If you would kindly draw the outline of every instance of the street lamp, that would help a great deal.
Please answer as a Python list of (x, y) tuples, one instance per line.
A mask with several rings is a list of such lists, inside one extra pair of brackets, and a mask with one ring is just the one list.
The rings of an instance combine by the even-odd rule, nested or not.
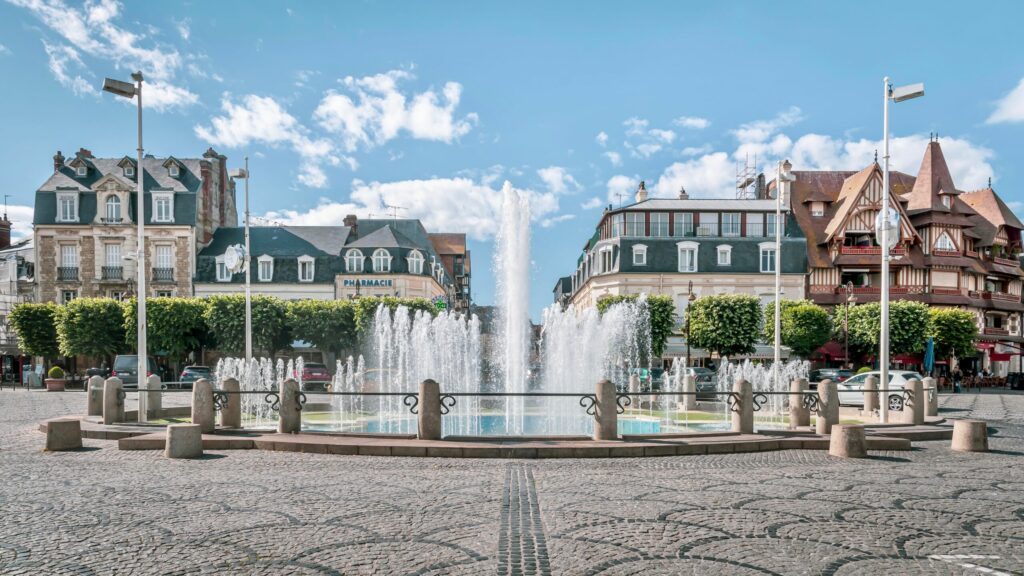
[[(143, 152), (142, 93), (143, 76), (141, 71), (130, 75), (135, 84), (109, 78), (105, 78), (103, 85), (104, 91), (126, 98), (136, 98), (137, 106), (137, 167), (136, 171), (137, 189), (136, 199), (137, 241), (136, 251), (137, 271), (137, 359), (137, 377), (139, 385), (148, 375), (148, 361), (146, 331), (147, 327), (146, 308), (145, 250), (144, 243), (144, 218), (145, 210), (143, 185), (144, 181)], [(139, 421), (147, 421), (147, 394), (139, 394), (139, 404), (138, 417)]]
[[(879, 360), (880, 366), (880, 387), (887, 389), (889, 381), (888, 375), (889, 369), (889, 263), (890, 258), (889, 231), (893, 224), (893, 219), (890, 213), (889, 200), (890, 189), (889, 174), (890, 155), (889, 144), (889, 101), (900, 102), (924, 96), (924, 83), (913, 84), (893, 89), (889, 76), (883, 79), (884, 87), (883, 110), (883, 200), (876, 227), (880, 229), (882, 287), (880, 296), (881, 312), (881, 327)], [(883, 394), (883, 400), (880, 407), (880, 422), (886, 424), (888, 416), (888, 405), (887, 396)], [(896, 213), (895, 223), (896, 233), (899, 234), (899, 219)]]
[(244, 239), (245, 243), (244, 249), (245, 287), (245, 351), (246, 367), (252, 358), (252, 328), (251, 305), (251, 266), (250, 233), (249, 190), (249, 178), (248, 157), (245, 156), (245, 168), (236, 170), (230, 175), (234, 180), (243, 179), (245, 183)]
[(856, 301), (856, 297), (853, 292), (854, 288), (852, 281), (848, 281), (844, 288), (847, 295), (845, 303), (845, 311), (843, 323), (844, 329), (844, 350), (845, 348), (844, 356), (845, 362), (850, 366), (849, 347), (849, 342), (848, 319), (850, 305)]
[(686, 366), (688, 369), (691, 365), (690, 327), (690, 307), (696, 299), (696, 297), (692, 290), (693, 286), (693, 281), (688, 281), (688, 297), (687, 299), (688, 303), (685, 314), (686, 349)]
[(793, 182), (796, 178), (788, 169), (788, 161), (786, 167), (780, 160), (777, 164), (776, 187), (775, 244), (775, 256), (774, 267), (775, 277), (774, 300), (774, 349), (773, 380), (775, 389), (779, 389), (779, 374), (781, 358), (781, 269), (782, 207), (783, 183)]

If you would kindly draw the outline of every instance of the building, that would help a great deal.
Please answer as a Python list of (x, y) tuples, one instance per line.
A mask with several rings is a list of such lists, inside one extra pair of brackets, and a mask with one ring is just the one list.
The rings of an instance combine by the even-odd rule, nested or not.
[[(955, 186), (938, 141), (928, 143), (917, 177), (898, 172), (890, 172), (889, 205), (900, 213), (901, 226), (890, 264), (890, 298), (920, 301), (932, 306), (959, 307), (975, 313), (981, 336), (978, 368), (987, 367), (1001, 373), (1020, 370), (1021, 318), (1021, 286), (1022, 272), (1019, 259), (1022, 223), (990, 187), (966, 193)], [(859, 172), (823, 171), (794, 171), (792, 211), (807, 238), (807, 255), (810, 267), (807, 290), (813, 302), (828, 306), (845, 303), (850, 292), (858, 303), (879, 301), (881, 284), (880, 272), (882, 248), (875, 243), (874, 222), (883, 198), (882, 171), (876, 161)], [(895, 357), (894, 362), (915, 365), (921, 361), (916, 357)], [(838, 346), (831, 350), (832, 360), (842, 360)]]
[[(588, 308), (607, 295), (655, 294), (672, 296), (680, 316), (688, 305), (690, 290), (698, 297), (716, 294), (742, 293), (758, 296), (764, 303), (773, 299), (777, 255), (775, 250), (776, 202), (772, 199), (692, 199), (683, 191), (677, 199), (650, 198), (642, 181), (634, 203), (617, 209), (607, 207), (598, 223), (594, 234), (585, 244), (573, 275), (559, 279), (555, 289), (555, 300)], [(807, 257), (803, 233), (784, 207), (781, 267), (784, 298), (804, 298)]]
[[(253, 293), (276, 296), (285, 299), (344, 299), (365, 296), (393, 296), (430, 299), (444, 307), (451, 307), (460, 294), (454, 277), (447, 271), (432, 235), (428, 234), (418, 219), (359, 219), (349, 214), (340, 226), (263, 226), (250, 228), (250, 249), (253, 265), (251, 283)], [(210, 244), (201, 250), (198, 256), (194, 283), (196, 296), (244, 292), (245, 273), (232, 274), (224, 263), (224, 254), (231, 245), (244, 245), (244, 227), (219, 228)], [(468, 253), (450, 252), (447, 257), (461, 256), (466, 267), (463, 271), (468, 295)]]
[(34, 293), (34, 245), (31, 236), (11, 244), (11, 224), (5, 213), (0, 221), (0, 376), (4, 381), (20, 382), (21, 366), (31, 363), (31, 358), (25, 355), (20, 346), (17, 335), (7, 320), (13, 308), (18, 304), (32, 301)]
[(468, 311), (472, 300), (471, 289), (471, 261), (470, 252), (467, 248), (466, 233), (434, 233), (429, 235), (432, 244), (445, 270), (452, 279), (455, 286), (455, 293), (453, 301), (453, 309), (461, 311)]
[(37, 262), (37, 300), (63, 302), (79, 297), (122, 297), (135, 292), (137, 238), (135, 225), (138, 214), (136, 187), (138, 173), (144, 172), (145, 259), (148, 296), (192, 296), (192, 278), (197, 250), (210, 242), (218, 228), (235, 225), (237, 220), (234, 183), (227, 177), (226, 158), (210, 148), (199, 158), (160, 158), (145, 156), (141, 171), (134, 157), (96, 158), (89, 150), (81, 149), (69, 161), (59, 152), (53, 157), (53, 173), (35, 193), (34, 240)]

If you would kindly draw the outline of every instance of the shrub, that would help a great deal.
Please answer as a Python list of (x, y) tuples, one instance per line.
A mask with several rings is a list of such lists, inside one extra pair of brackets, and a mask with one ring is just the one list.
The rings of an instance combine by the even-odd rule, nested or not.
[(48, 372), (48, 377), (51, 379), (64, 379), (65, 373), (63, 369), (59, 366), (52, 366)]

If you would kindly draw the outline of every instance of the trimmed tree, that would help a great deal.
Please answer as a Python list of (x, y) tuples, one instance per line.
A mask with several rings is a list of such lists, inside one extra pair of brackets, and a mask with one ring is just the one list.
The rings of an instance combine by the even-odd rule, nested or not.
[[(892, 355), (921, 353), (924, 349), (929, 323), (929, 307), (923, 303), (903, 300), (890, 302), (889, 318), (890, 352)], [(849, 336), (850, 348), (861, 355), (876, 353), (880, 342), (881, 326), (881, 308), (879, 302), (850, 306), (849, 319)], [(843, 319), (845, 307), (836, 306), (834, 328), (838, 338), (842, 338)]]
[(733, 356), (739, 354), (748, 354), (755, 351), (754, 344), (759, 340), (762, 322), (762, 313), (759, 299), (755, 296), (740, 294), (727, 294), (699, 298), (691, 304), (688, 311), (690, 327), (691, 345), (712, 352), (716, 352), (721, 356)]
[[(832, 332), (832, 321), (828, 312), (823, 308), (807, 300), (782, 300), (780, 304), (781, 312), (781, 343), (790, 348), (800, 357), (807, 358), (830, 339)], [(764, 309), (763, 335), (765, 342), (774, 343), (774, 303), (767, 303)]]
[(60, 354), (56, 326), (56, 314), (59, 307), (50, 301), (46, 303), (28, 303), (16, 304), (8, 317), (11, 325), (18, 337), (21, 349), (33, 356), (40, 356), (44, 358), (53, 358)]
[[(210, 343), (209, 332), (204, 316), (207, 304), (204, 300), (192, 298), (147, 298), (147, 346), (151, 352), (165, 353), (168, 357), (178, 360), (188, 353)], [(125, 305), (123, 311), (126, 343), (129, 350), (136, 351), (137, 302), (133, 297)]]
[[(655, 357), (659, 357), (663, 354), (666, 343), (675, 326), (675, 306), (670, 296), (661, 295), (651, 295), (646, 298), (648, 310), (652, 353)], [(638, 295), (616, 295), (603, 297), (597, 301), (597, 309), (602, 314), (612, 306), (619, 303), (627, 301), (631, 302), (637, 300)]]
[(102, 358), (110, 362), (113, 356), (126, 349), (123, 304), (119, 301), (108, 298), (76, 298), (57, 310), (56, 323), (59, 347), (62, 355), (69, 356), (81, 355), (96, 358)]
[[(203, 317), (221, 352), (230, 355), (242, 355), (245, 351), (245, 297), (239, 293), (230, 295), (217, 295), (206, 298), (206, 307), (203, 313)], [(279, 352), (289, 348), (292, 341), (287, 315), (287, 307), (283, 300), (271, 296), (255, 295), (251, 297), (252, 307), (252, 338), (254, 351), (262, 351), (272, 358)]]
[(974, 314), (966, 310), (949, 308), (930, 308), (929, 312), (930, 320), (927, 335), (934, 339), (935, 354), (937, 358), (946, 358), (953, 356), (960, 358), (972, 356), (976, 353), (976, 343), (978, 336), (978, 329)]
[(287, 303), (287, 317), (292, 334), (297, 339), (309, 342), (321, 351), (330, 356), (330, 360), (334, 360), (345, 351), (354, 350), (357, 344), (355, 313), (355, 307), (351, 301), (343, 300), (295, 300)]

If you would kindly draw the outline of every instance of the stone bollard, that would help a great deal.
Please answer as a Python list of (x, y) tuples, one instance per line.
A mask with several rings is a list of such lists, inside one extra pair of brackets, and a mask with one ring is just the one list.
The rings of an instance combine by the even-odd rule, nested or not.
[(192, 396), (191, 418), (192, 424), (199, 425), (202, 433), (206, 434), (215, 432), (215, 412), (212, 391), (212, 386), (209, 380), (202, 378), (193, 383)]
[(926, 404), (926, 417), (938, 417), (938, 391), (935, 379), (931, 377), (927, 377), (922, 380), (922, 384), (924, 389), (924, 393), (927, 399)]
[(82, 448), (81, 430), (80, 421), (76, 419), (72, 420), (52, 420), (47, 422), (46, 439), (46, 451), (63, 451), (74, 450)]
[(731, 408), (732, 422), (732, 431), (744, 434), (753, 434), (753, 392), (751, 383), (743, 379), (739, 379), (734, 382), (733, 391), (738, 400)]
[(146, 415), (147, 419), (153, 419), (157, 418), (162, 410), (162, 384), (158, 375), (150, 375), (147, 379), (145, 388), (149, 391), (145, 393), (147, 397), (146, 406)]
[(91, 377), (88, 381), (88, 400), (87, 416), (103, 416), (103, 397), (104, 381), (102, 377), (97, 375)]
[[(641, 380), (637, 374), (631, 374), (629, 378), (628, 390), (630, 394), (638, 394), (641, 390)], [(642, 400), (639, 396), (633, 396), (632, 401), (638, 409), (643, 407)]]
[(299, 385), (297, 381), (293, 379), (288, 379), (283, 382), (279, 391), (280, 396), (278, 432), (282, 434), (295, 433), (299, 433), (301, 429), (301, 407), (298, 399), (299, 389)]
[(230, 392), (240, 392), (240, 383), (235, 378), (226, 378), (222, 384), (222, 390), (229, 393), (226, 396), (227, 400), (226, 405), (222, 408), (220, 413), (221, 419), (221, 426), (224, 428), (241, 428), (241, 396)]
[(197, 458), (203, 455), (201, 426), (197, 424), (172, 424), (167, 426), (165, 446), (165, 454), (166, 458), (178, 459)]
[(596, 397), (594, 418), (595, 422), (593, 439), (598, 441), (603, 440), (618, 440), (617, 417), (617, 393), (614, 383), (608, 380), (602, 380), (596, 383)]
[(986, 452), (989, 450), (987, 432), (987, 423), (982, 420), (955, 420), (954, 425), (951, 449), (955, 451), (972, 452)]
[(103, 391), (103, 424), (108, 425), (125, 421), (125, 399), (122, 381), (119, 378), (113, 377), (107, 379), (104, 384)]
[(442, 422), (440, 392), (439, 384), (435, 380), (428, 379), (420, 382), (418, 401), (418, 438), (422, 440), (440, 440), (442, 436)]
[(683, 397), (683, 409), (686, 411), (697, 410), (696, 383), (696, 377), (693, 375), (685, 375), (683, 383), (683, 392), (687, 393)]
[(878, 379), (874, 376), (868, 376), (863, 387), (864, 395), (864, 403), (863, 412), (866, 414), (872, 414), (879, 409)]
[(809, 426), (810, 420), (810, 410), (803, 405), (804, 392), (808, 389), (808, 383), (806, 379), (802, 378), (791, 380), (791, 392), (789, 398), (789, 429), (793, 429)]
[(905, 399), (899, 421), (905, 424), (920, 425), (924, 423), (924, 419), (926, 399), (923, 392), (923, 385), (921, 381), (917, 379), (912, 379), (905, 385), (905, 389), (910, 391), (910, 396), (909, 400)]
[(865, 432), (863, 425), (838, 425), (832, 426), (829, 448), (829, 454), (833, 456), (847, 458), (864, 458), (867, 456)]
[(833, 426), (839, 423), (839, 399), (838, 395), (837, 384), (831, 380), (824, 380), (818, 384), (819, 408), (816, 420), (816, 432), (821, 435), (826, 435), (830, 434)]

